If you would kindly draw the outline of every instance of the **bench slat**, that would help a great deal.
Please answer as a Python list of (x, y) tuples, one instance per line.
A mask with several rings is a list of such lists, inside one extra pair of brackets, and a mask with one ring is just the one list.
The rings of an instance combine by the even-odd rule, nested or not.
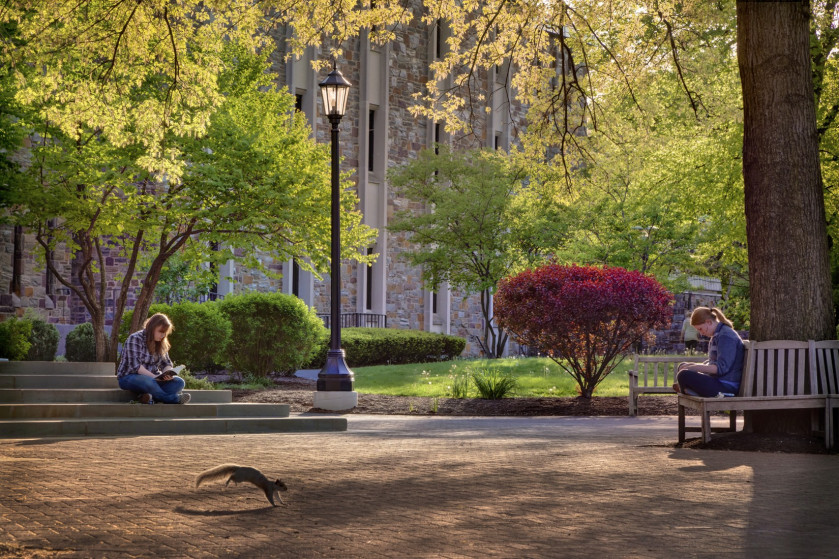
[[(756, 355), (757, 357), (755, 373), (754, 374), (756, 382), (756, 388), (755, 392), (758, 394), (765, 394), (764, 384), (765, 356), (765, 351), (756, 351)], [(749, 393), (748, 396), (754, 396), (754, 393)]]

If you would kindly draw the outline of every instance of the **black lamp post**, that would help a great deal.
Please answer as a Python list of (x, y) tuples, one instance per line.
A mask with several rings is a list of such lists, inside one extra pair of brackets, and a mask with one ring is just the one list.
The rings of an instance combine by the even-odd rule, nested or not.
[[(318, 374), (316, 398), (320, 392), (353, 392), (354, 375), (345, 362), (345, 353), (341, 346), (341, 324), (340, 320), (341, 292), (340, 189), (338, 126), (345, 113), (349, 90), (351, 84), (333, 64), (333, 69), (323, 82), (319, 84), (322, 95), (324, 110), (331, 124), (331, 306), (331, 340), (325, 366)], [(338, 406), (331, 409), (346, 409), (354, 404), (343, 407), (346, 403), (339, 398)]]

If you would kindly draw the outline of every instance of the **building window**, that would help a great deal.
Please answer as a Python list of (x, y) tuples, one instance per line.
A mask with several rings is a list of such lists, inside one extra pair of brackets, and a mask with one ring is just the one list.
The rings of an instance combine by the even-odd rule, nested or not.
[[(373, 267), (372, 263), (367, 265), (366, 274), (366, 296), (365, 307), (367, 311), (372, 311), (373, 278)], [(368, 246), (367, 252), (368, 256), (373, 254), (373, 248)]]
[(442, 34), (442, 20), (437, 18), (435, 25), (435, 58), (440, 59), (442, 56), (443, 39)]
[(296, 259), (293, 259), (292, 264), (292, 294), (299, 297), (300, 291), (300, 267)]
[(432, 311), (433, 315), (438, 313), (438, 293), (436, 292), (432, 292)]
[(494, 139), (494, 149), (497, 150), (501, 149), (501, 135), (500, 133), (496, 133)]
[[(218, 268), (214, 261), (211, 261), (209, 266), (210, 270), (216, 280), (209, 286), (208, 301), (216, 301), (218, 297)], [(210, 243), (210, 249), (215, 252), (218, 252), (220, 247), (219, 242), (215, 241)]]
[(369, 110), (368, 133), (368, 171), (374, 171), (375, 155), (375, 120), (376, 110), (374, 109)]
[(13, 256), (12, 277), (9, 291), (19, 296), (23, 295), (22, 294), (23, 254), (24, 250), (24, 235), (22, 226), (14, 226), (13, 233)]
[[(376, 8), (376, 4), (375, 0), (371, 0), (370, 3), (370, 7), (371, 11), (375, 10)], [(372, 24), (370, 32), (374, 34), (377, 30), (377, 26)]]
[(302, 112), (303, 108), (303, 95), (301, 94), (296, 94), (295, 97), (295, 109), (298, 111)]
[[(55, 277), (49, 267), (46, 267), (45, 276), (45, 289), (48, 296), (52, 298), (55, 294)], [(51, 231), (57, 227), (57, 219), (54, 218), (47, 221), (48, 227)], [(49, 255), (52, 260), (55, 253), (51, 250)], [(50, 232), (49, 239), (52, 240), (52, 235)]]

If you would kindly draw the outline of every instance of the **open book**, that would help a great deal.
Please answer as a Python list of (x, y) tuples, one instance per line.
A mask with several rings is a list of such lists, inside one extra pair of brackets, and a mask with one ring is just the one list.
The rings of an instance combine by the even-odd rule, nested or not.
[(179, 365), (177, 366), (164, 372), (160, 371), (155, 375), (155, 378), (158, 378), (166, 374), (178, 375), (185, 367), (185, 365)]

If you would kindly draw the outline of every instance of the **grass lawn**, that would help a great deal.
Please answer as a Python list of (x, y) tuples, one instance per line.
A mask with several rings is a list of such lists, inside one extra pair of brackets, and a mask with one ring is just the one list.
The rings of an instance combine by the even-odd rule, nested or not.
[[(508, 373), (517, 379), (518, 387), (513, 395), (518, 397), (579, 396), (576, 381), (549, 358), (505, 358), (492, 360), (460, 360), (419, 364), (377, 366), (353, 368), (355, 376), (355, 390), (361, 393), (367, 393), (403, 396), (450, 397), (453, 378), (457, 375), (468, 375), (474, 371), (479, 372), (484, 369), (495, 369), (502, 373)], [(617, 367), (599, 386), (595, 392), (594, 396), (629, 396), (627, 371), (632, 368), (632, 357), (626, 357)], [(469, 397), (478, 397), (477, 391), (470, 380)]]

